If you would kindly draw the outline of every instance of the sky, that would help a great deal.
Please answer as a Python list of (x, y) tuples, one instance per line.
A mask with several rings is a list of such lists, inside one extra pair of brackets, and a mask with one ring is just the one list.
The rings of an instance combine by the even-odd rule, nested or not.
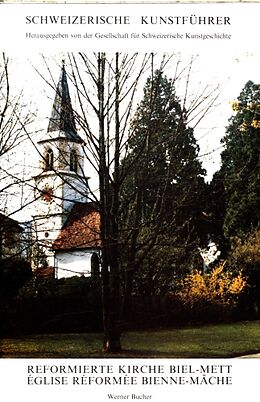
[[(231, 102), (237, 97), (248, 80), (260, 83), (260, 53), (240, 53), (232, 52), (221, 54), (217, 52), (193, 54), (185, 52), (176, 54), (165, 70), (166, 74), (171, 77), (176, 67), (176, 61), (181, 60), (180, 69), (188, 65), (192, 56), (194, 60), (189, 81), (188, 98), (193, 99), (195, 94), (199, 93), (206, 87), (210, 90), (219, 85), (219, 96), (214, 105), (193, 131), (200, 147), (200, 158), (204, 167), (207, 171), (206, 180), (210, 181), (215, 171), (219, 169), (220, 163), (220, 156), (223, 146), (221, 139), (225, 134), (225, 130), (228, 124), (228, 120), (232, 115)], [(31, 131), (46, 131), (54, 97), (54, 91), (39, 74), (56, 85), (59, 78), (61, 59), (66, 58), (66, 54), (56, 53), (58, 54), (44, 54), (44, 60), (41, 54), (17, 56), (10, 54), (11, 60), (10, 81), (14, 92), (23, 90), (24, 105), (37, 114)], [(15, 170), (22, 170), (24, 166), (34, 169), (38, 164), (38, 156), (35, 149), (27, 143), (25, 147), (17, 147), (13, 155), (14, 159), (10, 158)], [(183, 99), (187, 74), (185, 73), (176, 85), (176, 91), (180, 98)], [(141, 83), (136, 102), (142, 98), (142, 90), (147, 74)], [(96, 186), (96, 177), (92, 171), (90, 183), (92, 187)], [(72, 87), (70, 87), (72, 103), (77, 102)], [(157, 53), (156, 55), (158, 62), (161, 58), (161, 54)]]
[[(212, 53), (190, 54), (186, 52), (182, 54), (176, 53), (176, 59), (181, 58), (183, 66), (188, 65), (191, 57), (195, 58), (192, 69), (189, 87), (190, 97), (206, 86), (213, 88), (219, 85), (219, 96), (214, 107), (210, 109), (208, 114), (195, 129), (195, 135), (201, 148), (201, 155), (212, 151), (220, 146), (220, 140), (225, 133), (225, 128), (228, 124), (228, 120), (232, 114), (232, 110), (230, 104), (237, 97), (248, 80), (260, 83), (260, 53), (249, 54), (226, 53), (222, 55), (218, 53)], [(36, 69), (49, 81), (50, 75), (42, 59), (42, 54), (32, 56), (26, 56), (12, 59), (12, 63), (14, 82), (15, 87), (23, 89), (25, 98), (34, 110), (38, 109), (37, 126), (42, 126), (43, 130), (46, 126), (49, 115), (51, 110), (53, 98), (53, 91), (40, 76)], [(61, 60), (66, 54), (45, 55), (44, 56), (51, 72), (55, 86), (59, 77)], [(210, 158), (204, 159), (204, 163), (210, 178), (214, 170), (218, 169), (219, 163), (218, 151), (213, 158), (214, 151)], [(166, 74), (170, 77), (175, 66), (175, 60), (165, 70)], [(182, 97), (183, 89), (179, 83), (177, 83), (177, 93)], [(139, 91), (139, 100), (142, 95), (142, 82)], [(70, 89), (73, 103), (73, 89), (71, 84)], [(158, 52), (157, 56), (158, 60), (162, 56)], [(17, 71), (19, 72), (18, 78)]]

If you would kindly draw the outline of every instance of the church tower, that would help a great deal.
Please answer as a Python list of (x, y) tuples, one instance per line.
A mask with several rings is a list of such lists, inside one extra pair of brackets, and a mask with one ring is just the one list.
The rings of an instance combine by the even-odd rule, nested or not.
[(35, 178), (35, 184), (36, 210), (34, 216), (36, 240), (47, 257), (48, 265), (53, 266), (53, 255), (51, 248), (54, 241), (57, 237), (73, 206), (78, 202), (87, 202), (87, 190), (88, 186), (87, 179), (83, 173), (84, 169), (84, 164), (83, 141), (77, 133), (64, 62), (63, 62), (50, 117), (47, 132), (44, 136), (38, 143), (40, 173)]

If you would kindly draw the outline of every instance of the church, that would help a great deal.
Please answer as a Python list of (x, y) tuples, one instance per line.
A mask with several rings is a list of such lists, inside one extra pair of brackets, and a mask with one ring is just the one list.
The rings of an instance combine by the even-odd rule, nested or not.
[(84, 173), (84, 142), (77, 132), (65, 66), (63, 61), (60, 76), (57, 86), (51, 113), (47, 130), (37, 144), (39, 163), (39, 174), (34, 178), (35, 198), (35, 208), (33, 218), (34, 246), (35, 251), (34, 266), (35, 273), (53, 270), (53, 275), (57, 278), (76, 276), (89, 276), (99, 273), (100, 242), (99, 231), (100, 219), (97, 207), (89, 200), (88, 187), (88, 178)]

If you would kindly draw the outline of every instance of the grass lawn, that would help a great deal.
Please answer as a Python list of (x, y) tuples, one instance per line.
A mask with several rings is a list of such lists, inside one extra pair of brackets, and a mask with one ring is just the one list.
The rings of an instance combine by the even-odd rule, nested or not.
[(260, 321), (245, 321), (236, 323), (212, 325), (175, 329), (154, 329), (150, 331), (133, 331), (123, 334), (122, 339), (123, 352), (119, 354), (105, 355), (101, 352), (102, 340), (102, 334), (87, 333), (81, 334), (63, 334), (33, 335), (20, 338), (10, 338), (1, 340), (2, 358), (81, 358), (104, 357), (126, 357), (133, 358), (137, 357), (142, 358), (150, 357), (163, 358), (200, 358), (233, 357), (256, 352), (260, 352)]

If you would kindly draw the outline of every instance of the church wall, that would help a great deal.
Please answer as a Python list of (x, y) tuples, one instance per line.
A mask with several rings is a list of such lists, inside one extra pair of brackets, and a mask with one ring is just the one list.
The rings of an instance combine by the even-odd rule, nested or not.
[[(44, 173), (36, 179), (36, 193), (35, 195), (38, 199), (36, 205), (36, 211), (35, 215), (40, 215), (44, 216), (49, 215), (53, 213), (62, 212), (63, 195), (62, 188), (63, 183), (61, 178), (53, 172), (46, 174)], [(49, 192), (49, 197), (47, 196)]]
[(67, 176), (63, 186), (63, 210), (66, 211), (70, 211), (73, 206), (75, 202), (86, 202), (88, 201), (88, 197), (86, 184), (83, 183), (80, 179), (80, 178), (73, 176)]
[(35, 194), (37, 201), (35, 204), (34, 218), (36, 235), (37, 239), (42, 243), (46, 244), (48, 248), (57, 236), (61, 228), (64, 221), (63, 197), (62, 180), (53, 174), (43, 175), (37, 179), (36, 184), (37, 189)]
[(62, 278), (66, 278), (74, 276), (91, 276), (91, 256), (93, 252), (97, 252), (97, 250), (87, 249), (89, 250), (76, 250), (72, 251), (56, 252), (55, 257), (55, 277), (58, 279)]

